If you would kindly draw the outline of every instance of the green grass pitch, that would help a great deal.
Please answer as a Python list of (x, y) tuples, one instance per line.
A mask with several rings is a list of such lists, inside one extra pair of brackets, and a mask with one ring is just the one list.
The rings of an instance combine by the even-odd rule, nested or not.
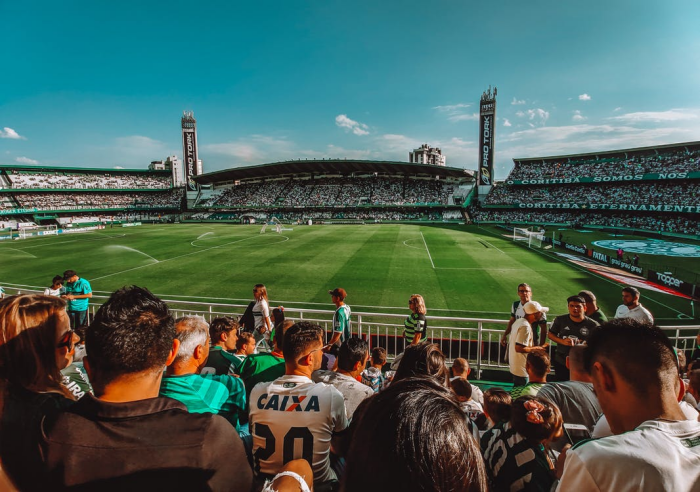
[[(253, 284), (263, 283), (267, 286), (272, 306), (280, 304), (291, 307), (331, 309), (329, 289), (343, 286), (348, 292), (348, 303), (356, 311), (408, 313), (407, 301), (411, 294), (421, 294), (425, 297), (429, 316), (462, 316), (507, 319), (510, 303), (515, 300), (518, 282), (527, 282), (532, 286), (535, 299), (552, 309), (549, 318), (566, 312), (566, 298), (585, 288), (595, 292), (604, 311), (611, 316), (620, 301), (620, 285), (571, 266), (554, 257), (550, 251), (530, 250), (505, 238), (496, 231), (461, 225), (430, 226), (401, 224), (296, 226), (290, 231), (260, 233), (261, 227), (213, 223), (116, 227), (82, 234), (68, 234), (0, 243), (0, 285), (45, 288), (54, 275), (72, 268), (91, 282), (94, 291), (106, 294), (124, 285), (141, 285), (164, 297), (176, 296), (195, 301), (246, 303), (252, 299)], [(672, 296), (644, 292), (642, 301), (664, 325), (679, 322), (679, 315), (691, 315), (689, 302)]]

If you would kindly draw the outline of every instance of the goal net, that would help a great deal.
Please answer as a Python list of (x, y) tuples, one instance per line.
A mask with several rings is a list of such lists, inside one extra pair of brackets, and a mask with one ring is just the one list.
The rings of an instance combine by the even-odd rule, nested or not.
[(260, 233), (265, 233), (268, 227), (273, 228), (275, 232), (279, 234), (283, 231), (290, 231), (294, 229), (290, 228), (287, 228), (280, 222), (278, 218), (273, 217), (264, 223)]
[(533, 247), (540, 248), (542, 247), (542, 243), (544, 239), (544, 231), (537, 229), (539, 230), (532, 231), (526, 228), (519, 228), (515, 227), (513, 231), (513, 237), (514, 241), (519, 241), (527, 244), (531, 248)]
[(18, 237), (21, 239), (25, 239), (29, 237), (34, 237), (52, 235), (58, 235), (58, 230), (56, 225), (47, 225), (45, 226), (41, 226), (21, 227), (18, 232)]

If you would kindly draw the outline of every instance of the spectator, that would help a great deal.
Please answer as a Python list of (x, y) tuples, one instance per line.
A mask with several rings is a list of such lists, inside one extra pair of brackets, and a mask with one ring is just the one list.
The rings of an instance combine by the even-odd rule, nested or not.
[(623, 304), (618, 307), (615, 314), (615, 318), (630, 318), (648, 324), (653, 324), (654, 322), (652, 314), (639, 302), (640, 298), (640, 294), (639, 290), (630, 286), (622, 288), (622, 296)]
[(47, 489), (41, 471), (41, 458), (39, 447), (41, 436), (40, 425), (44, 418), (52, 417), (75, 402), (71, 392), (61, 384), (63, 378), (60, 371), (71, 363), (78, 336), (70, 329), (64, 301), (58, 298), (31, 294), (7, 297), (0, 302), (0, 459), (4, 470), (20, 490), (38, 490)]
[(423, 297), (419, 295), (412, 295), (409, 300), (409, 308), (411, 309), (411, 313), (407, 318), (404, 323), (405, 328), (404, 333), (405, 340), (407, 344), (415, 344), (419, 343), (424, 333), (427, 334), (426, 313), (426, 309)]
[[(462, 358), (458, 358), (454, 360), (451, 369), (452, 376), (450, 380), (452, 383), (455, 379), (460, 378), (466, 380), (471, 372), (468, 360)], [(472, 399), (482, 405), (484, 403), (482, 390), (477, 386), (470, 383), (472, 390)]]
[(336, 308), (333, 318), (332, 324), (333, 328), (333, 334), (331, 339), (328, 344), (331, 347), (335, 345), (339, 345), (351, 336), (350, 319), (351, 313), (351, 309), (344, 301), (347, 296), (347, 292), (342, 288), (336, 288), (336, 289), (328, 291)]
[(272, 327), (271, 323), (267, 291), (265, 285), (261, 284), (256, 284), (253, 289), (253, 293), (255, 300), (255, 304), (252, 310), (255, 322), (255, 327), (253, 331), (253, 334), (257, 343), (264, 339), (269, 340)]
[(566, 358), (571, 347), (585, 342), (594, 330), (599, 326), (597, 322), (585, 316), (585, 303), (584, 299), (578, 296), (570, 296), (567, 300), (569, 314), (556, 317), (553, 322), (548, 335), (551, 340), (557, 343), (554, 360), (555, 375), (554, 376), (556, 381), (568, 381), (570, 377), (569, 371), (566, 365)]
[[(556, 457), (549, 448), (549, 442), (562, 434), (562, 416), (557, 406), (542, 397), (524, 396), (513, 401), (510, 421), (501, 430), (495, 429), (485, 446), (484, 457), (486, 467), (493, 484), (493, 490), (549, 491), (555, 481), (554, 466)], [(565, 490), (577, 490), (574, 488)]]
[(586, 317), (592, 319), (598, 323), (598, 324), (602, 324), (608, 320), (606, 316), (603, 312), (597, 305), (597, 300), (595, 296), (591, 291), (587, 290), (583, 290), (577, 294), (585, 301), (585, 313)]
[(686, 420), (677, 400), (680, 389), (677, 362), (672, 345), (662, 330), (637, 320), (611, 320), (590, 336), (585, 354), (585, 367), (590, 374), (597, 397), (614, 435), (603, 439), (586, 441), (562, 455), (564, 467), (558, 490), (575, 490), (584, 492), (589, 490), (646, 491), (670, 490), (677, 492), (697, 490), (700, 483), (700, 446), (694, 445), (700, 438), (700, 422)]
[(348, 420), (352, 419), (355, 409), (365, 399), (373, 395), (374, 391), (359, 380), (368, 358), (368, 346), (367, 342), (357, 337), (351, 337), (341, 345), (338, 356), (337, 371), (319, 370), (314, 371), (311, 377), (315, 383), (324, 383), (334, 386), (343, 396)]
[(537, 350), (527, 353), (526, 364), (526, 369), (528, 376), (528, 383), (523, 386), (514, 386), (510, 393), (513, 400), (523, 396), (536, 396), (539, 390), (545, 386), (547, 375), (550, 371), (550, 358), (544, 350)]
[(545, 313), (549, 311), (549, 307), (542, 307), (537, 301), (528, 301), (523, 307), (524, 317), (516, 320), (512, 326), (513, 336), (510, 337), (509, 344), (509, 367), (513, 380), (515, 386), (524, 386), (527, 382), (526, 359), (529, 352), (539, 349), (546, 349), (547, 345), (534, 346), (531, 324), (538, 322)]
[[(344, 430), (348, 424), (343, 398), (336, 388), (322, 383), (314, 383), (310, 377), (314, 370), (320, 368), (323, 351), (323, 331), (320, 326), (302, 320), (289, 328), (284, 336), (285, 375), (272, 382), (257, 384), (251, 394), (250, 424), (253, 436), (253, 454), (254, 468), (258, 479), (269, 478), (279, 472), (285, 462), (302, 457), (311, 463), (314, 474), (314, 487), (333, 487), (338, 478), (330, 466), (330, 445), (332, 434)], [(301, 445), (293, 446), (296, 440), (301, 440)], [(301, 409), (293, 412), (287, 411), (295, 408)]]
[[(238, 338), (236, 345), (236, 351), (234, 355), (238, 360), (242, 363), (247, 357), (256, 353), (256, 345), (255, 340), (253, 335), (249, 333), (241, 333)], [(283, 325), (277, 329), (283, 330)]]
[(700, 369), (693, 369), (689, 374), (688, 380), (689, 382), (688, 387), (688, 391), (698, 404), (695, 408), (700, 412)]
[(213, 372), (202, 373), (210, 353), (209, 324), (200, 316), (186, 316), (175, 320), (177, 338), (180, 342), (177, 354), (172, 363), (166, 370), (166, 375), (162, 378), (160, 386), (160, 395), (178, 400), (185, 405), (190, 413), (213, 413), (226, 418), (239, 432), (242, 424), (248, 420), (245, 411), (246, 396), (244, 385), (240, 379), (227, 374), (218, 375)]
[(201, 371), (202, 374), (229, 375), (235, 375), (242, 362), (243, 361), (230, 352), (236, 350), (238, 339), (238, 323), (234, 318), (226, 316), (212, 319), (209, 328), (209, 336), (211, 341), (211, 345), (206, 362)]
[(84, 361), (95, 391), (95, 397), (87, 395), (65, 412), (44, 425), (46, 466), (51, 475), (51, 489), (77, 488), (123, 490), (174, 489), (249, 490), (252, 474), (246, 463), (243, 445), (234, 428), (221, 416), (209, 414), (190, 414), (180, 402), (167, 398), (158, 398), (162, 368), (171, 364), (179, 348), (173, 319), (166, 304), (143, 288), (132, 286), (117, 290), (98, 311), (88, 329), (86, 343), (89, 356)]
[(382, 371), (382, 370), (387, 361), (386, 350), (382, 347), (373, 347), (371, 354), (371, 359), (370, 366), (361, 373), (362, 382), (371, 388), (376, 393), (385, 388), (386, 379)]
[(427, 377), (433, 379), (440, 384), (449, 388), (449, 371), (445, 364), (445, 356), (436, 344), (426, 343), (417, 345), (409, 345), (404, 353), (392, 382), (392, 384), (403, 379), (411, 377)]
[(484, 392), (484, 401), (483, 410), (486, 420), (480, 428), (485, 431), (480, 441), (480, 446), (483, 453), (486, 445), (492, 437), (494, 430), (502, 429), (506, 423), (510, 421), (512, 399), (509, 393), (501, 388), (495, 387), (491, 387)]
[(356, 415), (358, 422), (347, 458), (347, 466), (343, 487), (346, 492), (384, 491), (423, 492), (457, 491), (472, 492), (487, 490), (486, 477), (483, 462), (466, 420), (453, 394), (437, 381), (428, 378), (420, 377), (395, 381), (385, 390), (368, 400), (358, 411), (363, 413)]
[[(602, 414), (602, 410), (593, 390), (593, 386), (584, 366), (584, 359), (585, 345), (578, 345), (570, 348), (566, 363), (570, 371), (570, 381), (549, 383), (540, 389), (536, 396), (545, 398), (557, 405), (560, 409), (564, 422), (568, 424), (574, 424), (585, 425), (592, 434), (596, 422)], [(552, 449), (560, 452), (567, 442), (563, 436), (552, 441)]]
[(44, 295), (59, 297), (61, 296), (61, 291), (63, 288), (63, 277), (59, 275), (55, 275), (52, 280), (52, 285), (44, 290)]
[[(518, 295), (520, 299), (512, 303), (511, 310), (511, 316), (506, 329), (501, 339), (501, 345), (505, 347), (508, 342), (508, 337), (511, 333), (512, 327), (516, 320), (524, 317), (525, 313), (523, 307), (526, 303), (532, 300), (532, 291), (530, 286), (526, 283), (522, 283), (518, 285)], [(534, 339), (539, 339), (539, 344), (542, 345), (546, 342), (547, 334), (547, 324), (546, 313), (542, 313), (541, 318), (532, 327)]]
[(63, 278), (66, 282), (65, 293), (60, 296), (68, 301), (67, 310), (72, 330), (87, 324), (87, 317), (88, 301), (92, 296), (92, 290), (89, 282), (85, 278), (80, 278), (74, 270), (65, 270)]
[(475, 421), (480, 414), (483, 414), (483, 406), (472, 398), (472, 386), (464, 379), (458, 378), (450, 382), (452, 391), (454, 392), (461, 408), (467, 417), (473, 421)]

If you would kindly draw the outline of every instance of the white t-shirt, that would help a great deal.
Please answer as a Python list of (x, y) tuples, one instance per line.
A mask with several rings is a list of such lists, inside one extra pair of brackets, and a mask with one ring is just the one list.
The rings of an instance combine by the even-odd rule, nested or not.
[[(483, 391), (477, 386), (470, 383), (472, 390), (472, 400), (473, 400), (477, 402), (481, 405), (483, 406), (484, 402), (484, 398)], [(461, 377), (458, 376), (450, 378), (450, 381), (453, 381), (460, 378)]]
[(364, 399), (374, 395), (373, 389), (350, 376), (335, 371), (317, 370), (312, 373), (312, 380), (317, 383), (321, 382), (334, 386), (343, 396), (348, 419), (352, 419), (355, 410)]
[(253, 438), (254, 473), (274, 475), (279, 472), (283, 465), (294, 459), (305, 458), (311, 465), (316, 485), (337, 479), (335, 472), (331, 469), (329, 456), (332, 435), (345, 429), (348, 425), (344, 401), (340, 392), (332, 386), (322, 383), (315, 383), (305, 376), (293, 375), (285, 375), (271, 382), (257, 384), (250, 393), (250, 427)]
[(510, 371), (514, 376), (527, 377), (526, 364), (527, 354), (514, 351), (516, 343), (525, 346), (533, 346), (533, 336), (531, 326), (525, 318), (520, 318), (513, 323), (509, 344), (509, 363)]
[[(592, 433), (592, 438), (599, 438), (611, 436), (613, 435), (606, 417), (603, 414), (596, 423)], [(679, 405), (687, 420), (698, 420), (699, 413), (692, 405), (682, 400)]]
[[(268, 321), (270, 316), (268, 302), (263, 298), (256, 302), (252, 309), (253, 314), (255, 322), (255, 329), (259, 331), (264, 325), (264, 318), (268, 318)], [(267, 328), (267, 326), (264, 327)]]
[(557, 490), (584, 492), (588, 491), (643, 492), (671, 491), (676, 492), (687, 492), (700, 490), (700, 422), (691, 420), (675, 421), (650, 420), (643, 423), (633, 431), (596, 440), (585, 441), (568, 451), (563, 474)]
[(645, 308), (640, 304), (636, 307), (630, 310), (625, 304), (618, 306), (615, 314), (615, 318), (629, 318), (634, 319), (641, 322), (653, 324), (654, 320), (652, 314)]
[(46, 288), (43, 294), (49, 296), (54, 296), (59, 297), (61, 293), (61, 289), (60, 288), (58, 289)]

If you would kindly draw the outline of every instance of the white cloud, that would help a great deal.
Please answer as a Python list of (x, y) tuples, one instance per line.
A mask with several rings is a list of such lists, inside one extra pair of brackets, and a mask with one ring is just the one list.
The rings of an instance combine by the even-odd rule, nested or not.
[(114, 169), (124, 169), (124, 167), (120, 166), (114, 166)]
[(506, 127), (511, 127), (512, 125), (508, 118), (504, 118), (503, 126)]
[(22, 136), (21, 136), (13, 129), (8, 127), (4, 127), (0, 132), (0, 138), (7, 139), (17, 139), (26, 140), (26, 138)]
[(623, 108), (621, 107), (617, 107), (612, 111), (614, 112), (618, 112)]
[(516, 116), (521, 117), (525, 116), (525, 113), (522, 111), (518, 111), (517, 113), (516, 111)]
[(353, 120), (349, 118), (345, 114), (341, 114), (335, 117), (335, 122), (337, 126), (352, 131), (352, 133), (359, 136), (368, 135), (369, 133), (367, 125)]
[(700, 112), (697, 110), (679, 109), (672, 109), (667, 111), (653, 112), (635, 112), (608, 118), (610, 120), (618, 121), (628, 123), (636, 123), (653, 122), (657, 123), (664, 122), (685, 121), (698, 119), (700, 116)]
[(37, 165), (39, 164), (39, 161), (25, 157), (21, 156), (23, 157), (16, 157), (15, 161), (22, 164)]
[(517, 100), (514, 96), (513, 99), (511, 103), (511, 105), (522, 105), (526, 104), (526, 101), (524, 100)]
[(516, 116), (521, 117), (519, 118), (527, 117), (528, 120), (538, 122), (542, 124), (545, 124), (549, 117), (550, 113), (540, 108), (530, 109), (526, 111), (520, 111), (516, 112)]
[(573, 115), (572, 118), (573, 121), (577, 121), (578, 122), (583, 121), (587, 119), (586, 117), (582, 115), (580, 110), (575, 110)]
[(478, 121), (479, 117), (478, 113), (470, 113), (465, 110), (471, 106), (471, 104), (463, 103), (453, 105), (435, 106), (434, 109), (441, 113), (446, 114), (449, 121), (454, 122), (473, 120)]
[(585, 93), (578, 96), (578, 99), (582, 101), (589, 101), (591, 100), (591, 96), (586, 93)]

